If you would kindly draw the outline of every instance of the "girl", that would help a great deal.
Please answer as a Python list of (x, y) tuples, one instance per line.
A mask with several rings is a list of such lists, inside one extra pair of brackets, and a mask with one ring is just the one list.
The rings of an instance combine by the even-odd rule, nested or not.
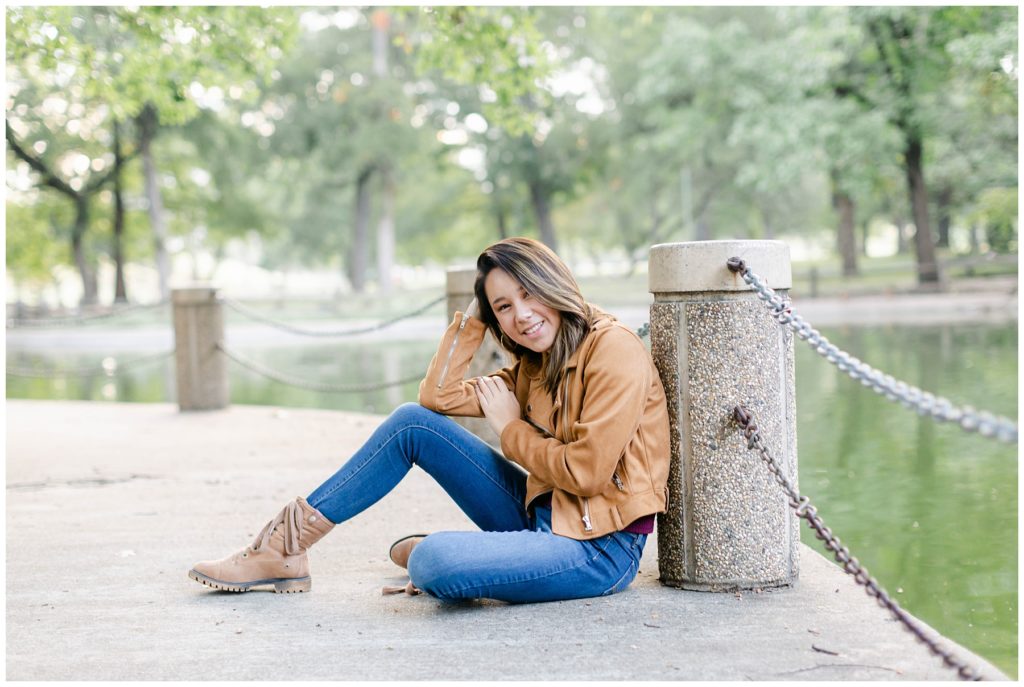
[[(339, 471), (305, 498), (296, 498), (262, 529), (251, 546), (224, 559), (196, 563), (188, 577), (213, 588), (242, 592), (259, 585), (273, 585), (276, 592), (309, 591), (311, 582), (306, 551), (337, 524), (353, 517), (387, 494), (415, 464), (431, 475), (482, 531), (456, 531), (406, 537), (392, 545), (391, 559), (408, 570), (412, 586), (442, 600), (485, 598), (515, 602), (536, 602), (607, 595), (625, 589), (636, 576), (647, 535), (653, 531), (654, 514), (666, 510), (669, 461), (669, 428), (665, 394), (650, 355), (634, 332), (584, 300), (567, 266), (547, 246), (527, 238), (511, 238), (490, 246), (478, 257), (474, 302), (449, 325), (419, 387), (419, 404), (406, 404), (395, 410)], [(462, 379), (488, 328), (516, 362), (490, 377)], [(446, 416), (484, 416), (501, 440), (501, 454), (450, 419)]]

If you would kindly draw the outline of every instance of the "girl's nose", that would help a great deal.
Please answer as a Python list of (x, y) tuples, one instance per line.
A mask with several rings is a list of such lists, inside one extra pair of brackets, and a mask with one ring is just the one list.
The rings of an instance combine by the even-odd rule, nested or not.
[(532, 310), (525, 304), (519, 304), (516, 309), (516, 315), (517, 319), (522, 320), (528, 320), (532, 315)]

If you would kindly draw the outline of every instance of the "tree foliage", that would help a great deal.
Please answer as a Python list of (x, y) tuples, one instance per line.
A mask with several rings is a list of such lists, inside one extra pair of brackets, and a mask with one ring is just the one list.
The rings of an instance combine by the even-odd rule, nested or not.
[[(354, 8), (148, 7), (28, 7), (7, 9), (8, 119), (17, 140), (71, 190), (93, 188), (98, 205), (86, 218), (94, 240), (111, 222), (110, 199), (102, 187), (111, 165), (111, 123), (139, 124), (148, 110), (158, 114), (164, 133), (154, 144), (159, 184), (180, 251), (192, 246), (223, 255), (236, 242), (256, 246), (266, 268), (317, 266), (343, 271), (361, 250), (365, 262), (374, 251), (372, 233), (392, 190), (399, 261), (452, 263), (503, 235), (534, 234), (572, 256), (620, 255), (635, 265), (653, 242), (730, 237), (802, 237), (839, 246), (854, 263), (870, 226), (913, 222), (926, 249), (933, 223), (944, 246), (950, 234), (977, 225), (992, 250), (1016, 249), (1017, 52), (1014, 7), (477, 7), (391, 8), (385, 72), (373, 59), (374, 10)], [(26, 224), (9, 237), (9, 265), (24, 279), (69, 258), (67, 251), (32, 251), (33, 242), (71, 239), (74, 216), (51, 191), (27, 192), (24, 179), (46, 180), (8, 152), (16, 182), (9, 180), (8, 216)], [(130, 161), (125, 178), (132, 259), (152, 260), (153, 247), (138, 244), (147, 200), (138, 164)], [(89, 260), (108, 249), (102, 239), (84, 245)]]

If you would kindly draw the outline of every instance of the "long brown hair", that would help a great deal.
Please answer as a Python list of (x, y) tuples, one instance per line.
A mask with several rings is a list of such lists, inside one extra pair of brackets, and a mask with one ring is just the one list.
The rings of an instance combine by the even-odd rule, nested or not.
[[(544, 387), (554, 398), (565, 373), (565, 367), (569, 359), (583, 341), (592, 324), (593, 314), (583, 297), (575, 278), (562, 260), (547, 246), (531, 238), (515, 237), (500, 241), (483, 250), (477, 261), (477, 275), (474, 286), (481, 319), (504, 348), (512, 353), (518, 361), (525, 360), (541, 370)], [(487, 297), (484, 286), (487, 275), (495, 268), (500, 268), (521, 284), (528, 294), (544, 305), (559, 311), (561, 323), (550, 350), (540, 354), (521, 346), (504, 335)]]

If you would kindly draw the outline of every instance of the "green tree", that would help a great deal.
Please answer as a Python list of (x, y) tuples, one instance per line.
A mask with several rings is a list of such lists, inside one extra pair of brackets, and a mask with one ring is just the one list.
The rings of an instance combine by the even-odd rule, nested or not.
[[(337, 13), (312, 10), (303, 15), (306, 26), (300, 48), (280, 65), (281, 77), (264, 93), (262, 111), (274, 113), (274, 131), (268, 142), (282, 169), (304, 170), (286, 181), (293, 196), (284, 220), (297, 241), (297, 253), (320, 256), (318, 262), (344, 254), (347, 278), (355, 291), (363, 291), (367, 282), (371, 250), (370, 231), (374, 190), (380, 191), (389, 218), (377, 229), (384, 238), (378, 244), (378, 253), (389, 253), (393, 242), (385, 236), (394, 231), (395, 196), (404, 176), (400, 163), (414, 150), (423, 151), (424, 133), (410, 126), (415, 101), (406, 94), (410, 69), (404, 51), (378, 38), (376, 65), (373, 49), (375, 33), (369, 15), (353, 8)], [(295, 188), (296, 178), (303, 178), (303, 188)], [(384, 22), (384, 16), (377, 14), (377, 22)]]
[[(884, 113), (889, 122), (900, 132), (902, 160), (911, 212), (916, 229), (915, 244), (920, 283), (937, 282), (940, 278), (935, 251), (935, 241), (930, 222), (925, 168), (928, 142), (933, 139), (943, 114), (941, 94), (949, 87), (952, 71), (950, 45), (978, 33), (990, 33), (1003, 22), (1015, 20), (1015, 12), (1009, 8), (952, 7), (946, 8), (854, 8), (851, 15), (864, 34), (860, 46), (835, 73), (835, 88), (838, 96), (852, 99), (865, 109)], [(1001, 56), (989, 55), (988, 69), (997, 73)]]
[[(201, 108), (220, 109), (230, 100), (239, 100), (256, 91), (257, 82), (268, 74), (294, 34), (296, 14), (290, 10), (237, 7), (46, 8), (42, 7), (8, 10), (8, 62), (23, 70), (38, 70), (52, 88), (59, 84), (88, 101), (109, 128), (115, 123), (134, 121), (144, 174), (162, 295), (167, 296), (166, 222), (152, 144), (161, 125), (181, 125), (196, 116)], [(43, 99), (50, 93), (38, 93)]]

